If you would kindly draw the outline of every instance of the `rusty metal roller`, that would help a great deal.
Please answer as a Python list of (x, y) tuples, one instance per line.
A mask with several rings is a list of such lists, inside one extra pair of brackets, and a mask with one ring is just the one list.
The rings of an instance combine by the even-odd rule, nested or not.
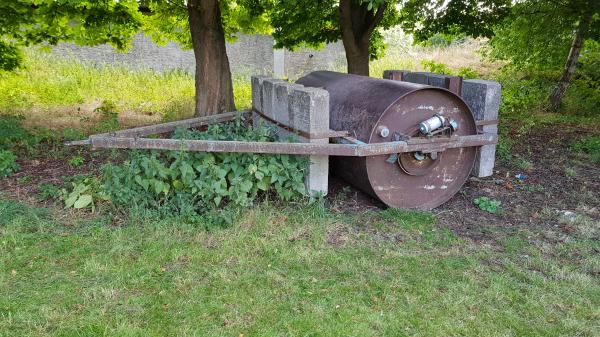
[[(429, 133), (429, 127), (437, 127), (447, 121), (451, 122), (447, 129), (452, 129), (453, 135), (473, 135), (477, 133), (474, 119), (470, 110), (460, 97), (444, 89), (411, 83), (324, 71), (311, 72), (296, 82), (305, 86), (323, 88), (329, 92), (330, 128), (337, 130), (347, 130), (358, 140), (367, 143), (375, 143), (418, 138), (428, 139), (434, 142), (436, 137), (446, 137), (442, 134)], [(367, 157), (332, 157), (331, 164), (333, 173), (392, 207), (429, 209), (439, 206), (456, 194), (468, 177), (474, 164), (477, 151), (475, 147), (464, 147), (445, 150), (437, 153), (408, 153)]]

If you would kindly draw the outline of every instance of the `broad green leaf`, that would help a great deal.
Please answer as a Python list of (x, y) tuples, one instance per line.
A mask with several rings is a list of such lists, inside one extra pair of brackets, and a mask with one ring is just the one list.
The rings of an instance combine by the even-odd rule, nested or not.
[(93, 199), (92, 195), (88, 194), (84, 194), (80, 196), (74, 204), (73, 206), (75, 209), (79, 209), (84, 208), (92, 204)]

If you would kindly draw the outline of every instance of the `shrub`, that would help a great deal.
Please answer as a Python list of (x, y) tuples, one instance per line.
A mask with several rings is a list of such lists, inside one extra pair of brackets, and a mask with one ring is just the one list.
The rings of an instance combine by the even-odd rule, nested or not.
[(38, 200), (43, 201), (51, 199), (57, 199), (61, 198), (62, 194), (61, 189), (55, 185), (54, 184), (46, 183), (42, 183), (37, 186), (38, 192)]
[(59, 135), (54, 131), (46, 128), (36, 127), (27, 129), (22, 126), (22, 123), (25, 117), (18, 115), (0, 115), (0, 149), (9, 150), (17, 152), (23, 151), (29, 153), (35, 152), (41, 142), (46, 142), (51, 143), (59, 140)]
[(18, 148), (31, 149), (37, 145), (37, 139), (32, 133), (21, 126), (22, 122), (25, 119), (21, 116), (5, 115), (0, 115), (0, 149), (5, 149), (5, 150)]
[(591, 160), (596, 163), (600, 163), (600, 136), (591, 136), (582, 139), (576, 142), (571, 145), (571, 149), (578, 152), (582, 152), (588, 154)]
[(85, 159), (80, 155), (76, 155), (76, 156), (71, 157), (68, 162), (68, 164), (72, 167), (78, 167), (82, 165), (84, 163)]
[(11, 175), (12, 173), (17, 172), (20, 168), (16, 161), (16, 157), (11, 151), (5, 150), (0, 150), (0, 178), (5, 178)]
[(101, 114), (100, 122), (91, 130), (95, 133), (98, 133), (117, 130), (120, 129), (120, 123), (118, 119), (118, 114), (115, 103), (109, 100), (104, 100), (100, 106), (94, 109), (94, 112), (97, 112)]
[(424, 68), (430, 72), (438, 74), (452, 74), (452, 70), (442, 63), (439, 63), (433, 60), (423, 60), (422, 59), (421, 64)]
[[(304, 176), (306, 160), (300, 157), (287, 155), (264, 155), (245, 153), (215, 153), (172, 151), (164, 151), (142, 152), (132, 151), (129, 159), (120, 165), (107, 165), (104, 169), (104, 188), (116, 206), (132, 206), (155, 209), (167, 207), (171, 212), (200, 214), (226, 205), (237, 206), (249, 206), (259, 193), (272, 193), (285, 201), (305, 195)], [(248, 127), (240, 118), (231, 123), (211, 125), (206, 132), (178, 129), (173, 136), (178, 139), (269, 141), (274, 141), (272, 130), (264, 127), (256, 128)]]

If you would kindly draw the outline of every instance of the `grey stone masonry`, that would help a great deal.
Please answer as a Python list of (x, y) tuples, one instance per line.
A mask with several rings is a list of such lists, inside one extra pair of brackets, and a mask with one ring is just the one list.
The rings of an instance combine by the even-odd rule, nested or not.
[(255, 75), (251, 77), (252, 99), (252, 104), (253, 108), (258, 110), (261, 111), (263, 110), (262, 104), (263, 100), (262, 95), (263, 80), (269, 78), (266, 76), (259, 75)]
[[(253, 108), (273, 120), (297, 130), (309, 133), (317, 133), (329, 131), (329, 95), (326, 90), (315, 88), (310, 88), (276, 79), (252, 76)], [(328, 187), (329, 156), (322, 156), (312, 155), (308, 157), (310, 162), (306, 179), (306, 187), (311, 195), (326, 195)], [(277, 127), (277, 133), (280, 141), (287, 141), (291, 135), (297, 142), (322, 143), (328, 143), (330, 139), (312, 139), (306, 138), (279, 127)], [(253, 115), (253, 125), (263, 122), (258, 114)]]
[(276, 96), (275, 90), (276, 84), (285, 83), (285, 81), (278, 79), (269, 78), (265, 78), (262, 82), (262, 108), (261, 112), (268, 117), (275, 119), (275, 114), (280, 114), (279, 110), (281, 107), (277, 105)]
[(384, 70), (383, 77), (385, 79), (392, 80), (401, 81), (403, 74), (407, 71), (399, 70)]
[[(494, 81), (480, 80), (463, 80), (459, 77), (423, 72), (411, 72), (404, 70), (386, 70), (384, 73), (384, 78), (428, 85), (445, 88), (461, 96), (472, 112), (476, 121), (490, 121), (497, 120), (501, 97), (501, 87), (499, 83)], [(492, 175), (495, 162), (495, 157), (496, 145), (486, 145), (481, 147), (478, 152), (472, 174), (478, 177), (486, 177)], [(481, 132), (497, 134), (498, 130), (497, 125), (484, 125), (478, 127), (478, 131)]]
[[(501, 99), (501, 86), (498, 82), (483, 80), (465, 80), (463, 82), (461, 95), (463, 99), (468, 105), (477, 121), (488, 121), (497, 120)], [(480, 147), (472, 174), (478, 177), (486, 177), (492, 175), (495, 161), (496, 145), (485, 145)], [(479, 127), (481, 132), (498, 134), (498, 124), (493, 125), (484, 125)]]

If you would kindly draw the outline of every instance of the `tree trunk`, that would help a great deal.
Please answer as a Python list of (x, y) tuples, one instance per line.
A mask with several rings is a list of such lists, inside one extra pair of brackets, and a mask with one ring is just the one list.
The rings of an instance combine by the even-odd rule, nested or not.
[(228, 57), (226, 53), (225, 40), (218, 0), (188, 0), (187, 4), (192, 42), (196, 62), (195, 83), (196, 90), (195, 105), (195, 116), (206, 116), (235, 110), (233, 95), (233, 88)]
[(550, 104), (550, 111), (556, 112), (559, 111), (563, 98), (567, 89), (571, 82), (576, 69), (577, 62), (583, 45), (583, 34), (582, 29), (585, 28), (580, 26), (575, 33), (567, 60), (561, 77), (556, 87), (553, 91), (549, 98)]
[(369, 44), (363, 45), (355, 43), (354, 39), (344, 38), (342, 39), (346, 53), (347, 67), (347, 72), (350, 74), (355, 74), (360, 75), (369, 76), (369, 60), (370, 62)]
[(339, 7), (339, 21), (341, 34), (346, 56), (348, 73), (369, 76), (369, 61), (370, 57), (369, 48), (371, 35), (376, 27), (381, 21), (384, 13), (387, 7), (387, 3), (382, 3), (376, 11), (368, 10), (368, 3), (363, 3), (358, 0), (340, 0)]

